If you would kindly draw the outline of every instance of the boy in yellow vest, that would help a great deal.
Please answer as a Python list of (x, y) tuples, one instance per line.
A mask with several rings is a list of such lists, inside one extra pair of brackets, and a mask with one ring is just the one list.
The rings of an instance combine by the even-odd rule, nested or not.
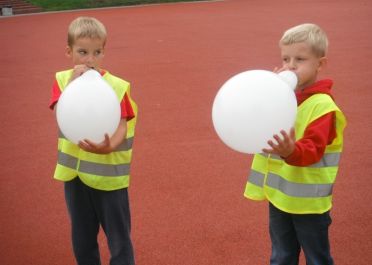
[(263, 153), (254, 155), (251, 171), (244, 194), (248, 199), (269, 201), (269, 229), (272, 246), (270, 265), (297, 265), (299, 261), (299, 255), (302, 247), (308, 265), (329, 265), (334, 264), (330, 251), (328, 228), (331, 223), (330, 210), (332, 206), (332, 190), (336, 177), (343, 144), (343, 131), (346, 125), (345, 117), (334, 101), (331, 92), (332, 80), (328, 79), (318, 80), (318, 74), (325, 66), (327, 62), (326, 56), (328, 41), (325, 32), (315, 24), (301, 24), (286, 31), (279, 42), (283, 67), (276, 71), (289, 70), (295, 72), (298, 78), (298, 84), (295, 91), (298, 103), (298, 112), (294, 128), (289, 133), (282, 131), (267, 142), (270, 147), (263, 149)]
[(111, 255), (110, 265), (135, 265), (133, 250), (130, 235), (130, 213), (127, 187), (129, 186), (129, 174), (132, 152), (132, 146), (137, 109), (136, 105), (130, 96), (130, 87), (129, 83), (113, 75), (101, 68), (107, 34), (104, 25), (96, 19), (91, 17), (79, 17), (71, 22), (68, 31), (66, 54), (73, 62), (73, 69), (58, 72), (52, 90), (52, 96), (49, 108), (54, 109), (62, 92), (70, 82), (90, 69), (95, 69), (111, 85), (117, 96), (121, 106), (121, 119), (118, 129), (110, 138), (107, 134), (101, 143), (94, 143), (88, 139), (81, 141), (77, 145), (71, 142), (60, 133), (58, 141), (58, 159), (54, 178), (65, 182), (65, 197), (72, 227), (72, 241), (75, 258), (79, 265), (101, 265), (97, 237), (101, 225), (106, 235)]

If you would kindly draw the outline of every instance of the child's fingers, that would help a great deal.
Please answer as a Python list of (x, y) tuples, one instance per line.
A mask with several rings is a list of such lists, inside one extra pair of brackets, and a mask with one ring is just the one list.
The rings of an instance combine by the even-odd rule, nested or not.
[(282, 144), (283, 141), (279, 135), (274, 135), (273, 138), (277, 141), (278, 145)]

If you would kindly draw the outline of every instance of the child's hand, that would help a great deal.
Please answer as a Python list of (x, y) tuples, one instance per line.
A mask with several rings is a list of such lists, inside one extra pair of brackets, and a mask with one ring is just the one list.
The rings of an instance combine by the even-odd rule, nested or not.
[(111, 146), (111, 142), (108, 134), (105, 134), (105, 139), (100, 143), (95, 143), (87, 139), (82, 140), (84, 141), (79, 141), (78, 145), (79, 145), (80, 148), (87, 152), (89, 152), (99, 154), (107, 154), (112, 152), (113, 150), (113, 148)]
[(265, 153), (278, 155), (284, 158), (288, 157), (294, 151), (295, 147), (295, 141), (296, 143), (295, 137), (295, 133), (294, 128), (291, 128), (289, 136), (286, 131), (282, 130), (280, 133), (282, 134), (283, 138), (282, 138), (277, 134), (272, 137), (276, 140), (275, 144), (273, 140), (269, 140), (268, 143), (272, 149), (263, 149), (262, 151)]
[(119, 125), (114, 134), (110, 138), (108, 134), (105, 134), (105, 139), (100, 143), (95, 143), (87, 139), (83, 139), (85, 140), (78, 142), (78, 146), (85, 151), (98, 154), (108, 154), (116, 150), (121, 143), (125, 140), (125, 136), (127, 132), (127, 124), (125, 119), (121, 119)]
[(280, 67), (275, 67), (273, 71), (273, 72), (277, 74), (283, 71), (288, 70), (288, 68), (283, 66), (284, 67), (278, 68)]
[(73, 69), (72, 75), (69, 81), (70, 82), (72, 81), (83, 74), (84, 73), (89, 70), (91, 69), (93, 69), (84, 64), (79, 64), (81, 65), (75, 65)]

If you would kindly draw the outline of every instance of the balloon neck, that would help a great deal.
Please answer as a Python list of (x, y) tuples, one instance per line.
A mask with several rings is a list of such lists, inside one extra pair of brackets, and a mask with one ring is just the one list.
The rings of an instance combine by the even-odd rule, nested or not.
[(98, 71), (94, 69), (91, 69), (87, 71), (80, 77), (84, 77), (82, 76), (86, 77), (91, 78), (101, 77), (101, 75)]
[(295, 90), (297, 86), (298, 82), (298, 78), (296, 74), (292, 71), (286, 70), (279, 73), (278, 74), (279, 78), (281, 79), (286, 83), (287, 83), (289, 87), (293, 90)]

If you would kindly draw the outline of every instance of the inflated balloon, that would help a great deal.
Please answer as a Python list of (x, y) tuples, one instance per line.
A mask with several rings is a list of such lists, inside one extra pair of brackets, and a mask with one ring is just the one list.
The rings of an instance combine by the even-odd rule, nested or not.
[(113, 89), (101, 76), (96, 70), (89, 70), (82, 75), (71, 82), (65, 89), (59, 98), (56, 111), (57, 121), (59, 127), (64, 136), (72, 142), (76, 144), (81, 140), (88, 139), (94, 142), (99, 143), (104, 140), (104, 134), (107, 133), (110, 137), (115, 132), (119, 124), (121, 115), (120, 104)]
[(240, 152), (253, 154), (262, 152), (262, 148), (270, 148), (267, 141), (273, 138), (273, 134), (279, 134), (282, 129), (289, 132), (290, 128), (294, 126), (297, 110), (297, 103), (294, 91), (297, 84), (297, 77), (292, 71), (285, 71), (278, 74), (269, 71), (261, 70), (251, 70), (236, 75), (229, 79), (219, 90), (214, 100), (212, 111), (212, 118), (214, 127), (218, 135), (223, 142), (231, 148)]
[(291, 71), (283, 71), (279, 73), (278, 74), (278, 75), (281, 79), (287, 83), (290, 88), (290, 89), (294, 90), (296, 88), (298, 81), (297, 75), (293, 72)]

